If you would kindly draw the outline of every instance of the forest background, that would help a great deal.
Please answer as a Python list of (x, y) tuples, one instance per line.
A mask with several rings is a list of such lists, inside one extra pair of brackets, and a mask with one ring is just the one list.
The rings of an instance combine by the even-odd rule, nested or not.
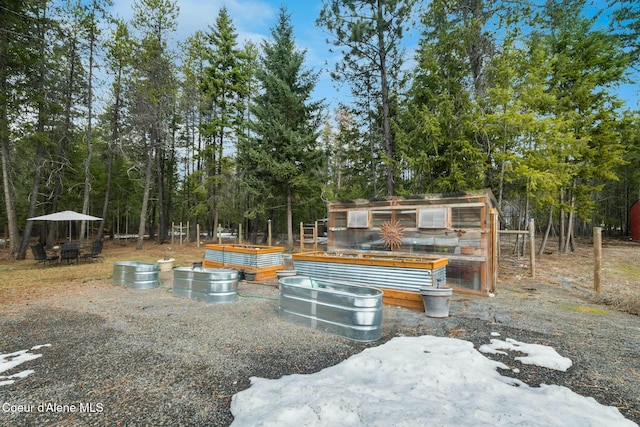
[[(635, 78), (640, 68), (640, 5), (633, 1), (590, 2), (583, 0), (520, 1), (466, 0), (418, 2), (414, 0), (319, 1), (315, 28), (332, 58), (325, 67), (309, 67), (306, 50), (296, 44), (293, 19), (285, 6), (275, 14), (268, 38), (241, 40), (226, 5), (217, 9), (207, 30), (196, 30), (183, 40), (175, 40), (180, 10), (177, 0), (134, 0), (129, 19), (121, 19), (110, 0), (7, 0), (0, 5), (0, 152), (2, 173), (0, 218), (10, 256), (23, 259), (33, 238), (52, 243), (57, 229), (25, 220), (37, 215), (70, 209), (101, 217), (91, 239), (134, 230), (141, 249), (144, 236), (163, 242), (169, 240), (171, 222), (199, 225), (211, 237), (219, 224), (234, 230), (241, 223), (250, 239), (269, 222), (292, 248), (295, 224), (325, 217), (329, 200), (460, 192), (484, 188), (493, 189), (506, 226), (519, 229), (534, 217), (541, 233), (555, 233), (560, 250), (569, 250), (573, 236), (597, 225), (610, 235), (628, 235), (630, 206), (640, 198), (640, 137), (637, 105), (627, 104), (624, 90), (637, 91)], [(317, 85), (327, 74), (346, 95), (339, 101), (318, 96)], [(83, 222), (77, 236), (89, 234)]]

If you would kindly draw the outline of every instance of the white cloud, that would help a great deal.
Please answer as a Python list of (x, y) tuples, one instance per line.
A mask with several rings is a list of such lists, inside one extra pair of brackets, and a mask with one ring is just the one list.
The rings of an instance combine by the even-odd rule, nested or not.
[[(199, 30), (207, 32), (210, 26), (214, 24), (219, 12), (222, 7), (226, 7), (239, 36), (239, 41), (250, 40), (256, 41), (268, 33), (268, 29), (274, 21), (277, 11), (270, 3), (261, 1), (237, 1), (217, 0), (205, 2), (198, 0), (179, 0), (177, 4), (179, 8), (176, 33), (171, 37), (176, 41), (183, 41)], [(114, 15), (128, 22), (133, 18), (133, 3), (127, 0), (116, 0), (111, 10)]]

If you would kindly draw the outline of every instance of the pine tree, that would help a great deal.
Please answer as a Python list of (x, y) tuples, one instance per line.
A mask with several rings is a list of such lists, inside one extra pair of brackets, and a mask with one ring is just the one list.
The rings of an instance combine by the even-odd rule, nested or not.
[(256, 75), (262, 90), (252, 103), (251, 135), (241, 148), (246, 157), (245, 172), (257, 181), (268, 183), (268, 193), (262, 196), (273, 199), (282, 196), (286, 198), (288, 247), (293, 248), (293, 203), (295, 197), (309, 192), (309, 188), (318, 187), (318, 181), (315, 175), (321, 170), (324, 156), (317, 146), (321, 118), (320, 114), (322, 106), (321, 102), (311, 100), (311, 95), (318, 78), (318, 74), (304, 69), (305, 53), (296, 49), (290, 18), (285, 9), (281, 7), (277, 24), (271, 29), (272, 41), (263, 41), (262, 46), (262, 53)]
[[(168, 46), (168, 36), (176, 29), (179, 10), (175, 0), (140, 0), (133, 5), (135, 14), (132, 26), (141, 32), (134, 63), (135, 79), (133, 87), (133, 111), (136, 118), (136, 123), (142, 144), (142, 154), (145, 159), (145, 188), (140, 215), (137, 249), (142, 249), (150, 198), (152, 179), (155, 170), (157, 203), (159, 212), (159, 241), (166, 241), (168, 233), (169, 199), (169, 188), (164, 187), (167, 177), (172, 178), (175, 165), (175, 154), (171, 142), (176, 85), (173, 65)], [(148, 233), (153, 237), (155, 215), (149, 215), (151, 222)]]
[(622, 79), (629, 65), (629, 57), (623, 52), (619, 37), (594, 28), (596, 18), (584, 18), (585, 0), (569, 0), (559, 1), (549, 0), (545, 5), (545, 14), (540, 24), (549, 48), (550, 57), (554, 58), (552, 73), (548, 80), (548, 90), (557, 101), (546, 110), (541, 112), (567, 124), (564, 139), (568, 145), (566, 154), (562, 160), (571, 177), (560, 192), (561, 213), (560, 250), (565, 253), (571, 244), (576, 216), (586, 221), (591, 218), (596, 196), (602, 189), (605, 182), (618, 179), (612, 172), (621, 161), (623, 154), (616, 111), (623, 104), (611, 91)]
[(205, 202), (207, 195), (203, 180), (202, 159), (200, 154), (203, 150), (204, 139), (201, 127), (205, 120), (205, 115), (207, 110), (203, 90), (204, 69), (207, 63), (208, 52), (207, 37), (204, 31), (198, 30), (181, 45), (180, 51), (182, 51), (180, 92), (178, 104), (178, 109), (181, 116), (183, 125), (180, 130), (178, 138), (185, 153), (183, 157), (185, 175), (183, 180), (181, 189), (182, 203), (180, 203), (181, 217), (190, 217), (191, 225), (191, 236), (197, 237), (197, 226), (208, 211), (208, 207)]
[(457, 21), (455, 13), (460, 4), (434, 0), (422, 18), (424, 29), (416, 56), (417, 63), (401, 126), (400, 151), (411, 177), (403, 191), (408, 193), (445, 192), (476, 189), (485, 185), (487, 153), (477, 137), (474, 127), (478, 105), (478, 91), (485, 92), (484, 83), (479, 83), (480, 71), (469, 58), (470, 46), (460, 42), (471, 38), (467, 32), (464, 19)]
[(28, 2), (20, 0), (12, 0), (4, 3), (0, 10), (0, 155), (2, 174), (2, 185), (9, 238), (9, 256), (14, 257), (18, 251), (20, 239), (16, 206), (17, 197), (14, 179), (15, 173), (13, 155), (15, 148), (12, 142), (10, 124), (14, 119), (17, 106), (12, 100), (19, 98), (24, 92), (19, 83), (23, 78), (23, 71), (33, 69), (33, 52), (29, 52), (29, 44), (35, 40), (30, 40), (31, 36), (43, 42), (39, 37), (41, 33), (31, 32), (29, 25), (31, 21), (23, 19), (28, 9)]
[(223, 199), (222, 188), (224, 183), (228, 182), (232, 164), (229, 155), (225, 153), (225, 147), (229, 152), (235, 149), (237, 139), (244, 129), (244, 103), (248, 90), (250, 76), (243, 64), (244, 60), (243, 50), (237, 48), (237, 35), (226, 8), (222, 7), (209, 34), (210, 48), (209, 64), (205, 69), (205, 75), (203, 79), (203, 91), (206, 97), (208, 121), (202, 125), (203, 135), (207, 143), (202, 154), (206, 164), (208, 187), (207, 204), (213, 204), (213, 214), (212, 223), (214, 230), (219, 222), (219, 207)]
[[(403, 34), (410, 25), (412, 10), (416, 0), (325, 0), (317, 23), (329, 30), (333, 37), (330, 43), (342, 50), (342, 61), (338, 63), (332, 77), (339, 81), (347, 81), (352, 87), (352, 92), (356, 98), (363, 98), (368, 104), (368, 96), (373, 95), (378, 98), (373, 107), (367, 109), (365, 114), (375, 113), (380, 119), (381, 139), (384, 145), (384, 158), (386, 170), (386, 195), (395, 195), (396, 163), (398, 159), (392, 127), (393, 87), (397, 91), (400, 85), (401, 66), (404, 62), (404, 50), (402, 46)], [(363, 83), (370, 84), (369, 88), (362, 88)]]
[(107, 164), (105, 189), (102, 214), (102, 219), (99, 223), (96, 240), (102, 240), (105, 224), (105, 218), (107, 217), (113, 178), (113, 165), (116, 154), (121, 148), (122, 143), (121, 139), (124, 132), (126, 120), (126, 105), (123, 98), (125, 89), (125, 77), (132, 64), (133, 45), (130, 37), (129, 28), (124, 22), (117, 20), (110, 38), (106, 41), (105, 46), (107, 53), (106, 71), (112, 76), (110, 99), (105, 114), (106, 127), (109, 135), (107, 139)]

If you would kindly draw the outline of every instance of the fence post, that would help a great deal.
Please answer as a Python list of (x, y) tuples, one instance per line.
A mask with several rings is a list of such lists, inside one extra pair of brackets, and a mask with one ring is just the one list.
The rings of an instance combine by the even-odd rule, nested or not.
[(600, 293), (601, 285), (602, 256), (602, 231), (601, 227), (594, 227), (593, 230), (594, 252), (594, 289), (596, 293)]
[(272, 246), (272, 222), (270, 218), (268, 221), (268, 246)]
[(530, 255), (531, 277), (535, 277), (536, 268), (535, 247), (535, 228), (534, 219), (532, 218), (529, 222), (529, 235)]
[(498, 216), (496, 208), (490, 208), (490, 223), (489, 227), (490, 235), (488, 253), (489, 257), (490, 275), (490, 279), (491, 283), (488, 286), (489, 292), (494, 293), (496, 292), (497, 279), (498, 275), (498, 264), (500, 240), (498, 230), (499, 232)]
[(314, 239), (314, 251), (317, 251), (318, 249), (318, 221), (315, 221), (314, 224), (313, 241)]

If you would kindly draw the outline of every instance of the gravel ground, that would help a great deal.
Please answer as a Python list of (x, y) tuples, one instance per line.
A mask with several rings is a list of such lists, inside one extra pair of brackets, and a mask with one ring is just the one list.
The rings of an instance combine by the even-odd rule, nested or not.
[[(589, 293), (567, 286), (541, 283), (533, 285), (502, 284), (496, 297), (488, 298), (454, 294), (449, 319), (427, 318), (424, 313), (385, 305), (382, 340), (374, 343), (358, 343), (282, 321), (277, 316), (277, 288), (274, 282), (263, 284), (241, 282), (239, 288), (242, 297), (238, 303), (216, 305), (171, 297), (169, 277), (164, 277), (164, 287), (148, 290), (132, 290), (105, 283), (80, 284), (64, 288), (46, 297), (0, 307), (0, 353), (9, 353), (44, 344), (52, 345), (32, 351), (43, 356), (25, 363), (4, 375), (23, 369), (34, 369), (33, 374), (10, 385), (0, 386), (0, 404), (33, 406), (35, 413), (0, 412), (0, 424), (8, 426), (125, 426), (138, 425), (227, 426), (232, 420), (229, 405), (234, 394), (248, 387), (250, 376), (275, 378), (294, 373), (312, 373), (336, 364), (368, 347), (379, 345), (396, 336), (416, 336), (426, 334), (455, 337), (471, 341), (478, 347), (489, 342), (492, 332), (499, 332), (502, 338), (553, 346), (560, 354), (573, 360), (574, 365), (565, 373), (520, 363), (514, 360), (518, 353), (490, 356), (520, 370), (518, 374), (507, 372), (534, 386), (542, 383), (564, 385), (582, 395), (593, 397), (602, 404), (617, 406), (625, 417), (640, 424), (640, 318), (592, 304)], [(50, 411), (38, 412), (39, 404), (74, 405), (83, 412), (62, 412), (49, 405)]]

